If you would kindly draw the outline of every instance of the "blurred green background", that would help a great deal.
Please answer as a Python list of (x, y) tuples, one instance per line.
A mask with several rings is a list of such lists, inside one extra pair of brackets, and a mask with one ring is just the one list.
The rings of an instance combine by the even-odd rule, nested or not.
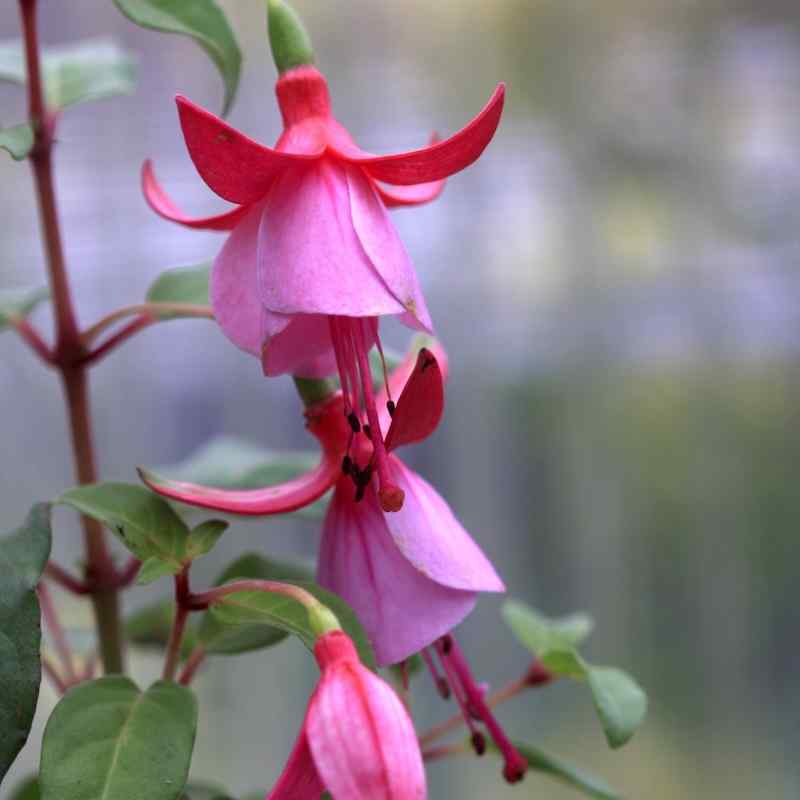
[[(336, 114), (365, 148), (381, 153), (423, 144), (431, 129), (451, 133), (478, 111), (499, 79), (509, 82), (506, 114), (495, 140), (475, 167), (454, 178), (437, 204), (396, 214), (397, 225), (419, 270), (437, 328), (450, 353), (451, 377), (444, 427), (411, 458), (437, 485), (504, 575), (510, 594), (552, 614), (587, 608), (599, 624), (586, 652), (593, 661), (626, 667), (648, 689), (652, 705), (646, 725), (623, 751), (609, 752), (584, 692), (560, 684), (518, 699), (501, 711), (510, 731), (600, 773), (629, 799), (800, 797), (800, 691), (797, 611), (800, 436), (800, 227), (800, 13), (796, 3), (767, 0), (479, 0), (319, 3), (297, 0), (331, 85)], [(138, 166), (152, 155), (166, 187), (193, 213), (222, 207), (196, 176), (182, 146), (172, 99), (177, 91), (217, 111), (222, 89), (211, 64), (190, 41), (140, 31), (101, 0), (41, 0), (41, 28), (45, 44), (110, 33), (141, 57), (137, 94), (67, 111), (60, 129), (56, 169), (67, 247), (83, 321), (139, 299), (159, 271), (213, 257), (222, 239), (172, 227), (149, 212), (138, 192)], [(278, 447), (309, 447), (289, 380), (263, 381), (259, 367), (205, 322), (177, 322), (148, 330), (96, 370), (92, 388), (103, 477), (134, 481), (134, 465), (175, 462), (219, 432)], [(314, 680), (314, 667), (293, 642), (269, 652), (213, 662), (197, 682), (203, 708), (194, 771), (237, 792), (270, 786), (284, 763)], [(59, 388), (12, 335), (0, 337), (3, 467), (0, 496), (5, 528), (12, 529), (34, 501), (55, 496), (72, 481)], [(44, 274), (28, 168), (3, 157), (0, 161), (0, 287), (38, 284)], [(272, 141), (280, 129), (259, 0), (223, 1), (245, 53), (243, 84), (230, 121), (258, 139)], [(431, 798), (576, 797), (533, 773), (514, 789), (501, 783), (498, 764), (470, 759), (431, 765)], [(527, 657), (498, 620), (499, 599), (487, 597), (459, 633), (480, 674), (497, 686), (521, 672)], [(245, 548), (312, 556), (318, 532), (310, 523), (278, 521), (237, 526), (208, 563), (198, 563), (198, 585)], [(68, 564), (79, 560), (77, 529), (69, 513), (57, 512), (56, 554)], [(415, 711), (422, 729), (452, 713), (421, 679)], [(23, 93), (0, 85), (0, 127), (23, 119)], [(88, 647), (85, 607), (64, 598), (76, 647)], [(132, 664), (142, 684), (159, 672), (158, 658), (133, 651)], [(35, 767), (36, 742), (30, 742), (6, 786)], [(0, 15), (0, 40), (19, 36), (12, 3)], [(170, 587), (164, 582), (127, 598), (130, 610)], [(37, 731), (55, 698), (43, 691)], [(390, 326), (387, 338), (401, 348), (406, 333)]]

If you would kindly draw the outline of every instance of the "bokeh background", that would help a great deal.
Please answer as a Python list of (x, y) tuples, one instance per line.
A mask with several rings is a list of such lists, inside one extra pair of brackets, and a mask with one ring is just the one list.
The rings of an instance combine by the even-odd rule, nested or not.
[[(295, 1), (314, 37), (319, 63), (329, 77), (337, 115), (364, 147), (379, 153), (423, 144), (432, 128), (451, 133), (479, 110), (499, 79), (509, 82), (507, 112), (491, 148), (430, 207), (396, 212), (396, 222), (417, 266), (440, 334), (450, 352), (452, 377), (444, 426), (410, 458), (439, 487), (505, 577), (511, 594), (551, 614), (587, 608), (598, 623), (586, 652), (592, 660), (628, 668), (651, 693), (647, 724), (623, 751), (609, 752), (585, 692), (563, 684), (517, 699), (501, 711), (511, 733), (591, 768), (631, 799), (800, 797), (800, 673), (797, 614), (800, 435), (798, 352), (800, 341), (800, 14), (796, 3), (777, 0), (473, 0)], [(194, 172), (182, 145), (172, 98), (178, 91), (216, 111), (222, 88), (210, 62), (191, 41), (136, 29), (105, 0), (41, 0), (41, 29), (45, 44), (110, 33), (141, 58), (138, 93), (65, 112), (57, 152), (58, 193), (80, 317), (88, 324), (115, 307), (137, 301), (162, 269), (212, 258), (222, 239), (169, 226), (147, 210), (138, 190), (138, 168), (151, 155), (166, 186), (189, 211), (210, 212), (221, 207)], [(254, 360), (236, 351), (210, 323), (186, 321), (155, 327), (133, 340), (94, 372), (92, 386), (100, 466), (104, 479), (134, 480), (134, 465), (174, 463), (220, 432), (278, 448), (309, 447), (290, 380), (264, 381)], [(212, 662), (197, 682), (203, 705), (193, 773), (238, 793), (269, 786), (282, 769), (316, 673), (300, 645), (287, 643), (272, 651)], [(1, 505), (5, 528), (16, 526), (34, 501), (54, 497), (72, 481), (59, 386), (10, 333), (0, 337)], [(39, 284), (45, 275), (27, 166), (2, 157), (0, 165), (0, 287)], [(277, 137), (279, 122), (260, 0), (224, 0), (247, 61), (232, 123), (265, 142)], [(488, 758), (437, 763), (430, 768), (431, 798), (566, 798), (578, 796), (533, 773), (519, 787), (506, 787)], [(500, 599), (486, 598), (459, 633), (480, 674), (496, 686), (517, 675), (527, 658), (498, 619)], [(307, 522), (239, 524), (196, 569), (198, 585), (212, 578), (222, 563), (249, 549), (313, 556), (319, 531)], [(41, 723), (55, 698), (44, 689), (37, 728), (1, 795), (35, 767)], [(58, 511), (55, 553), (69, 565), (80, 559), (75, 519)], [(414, 708), (422, 728), (451, 713), (422, 680)], [(0, 126), (22, 121), (23, 92), (0, 85)], [(62, 597), (76, 647), (88, 647), (84, 605)], [(146, 684), (160, 670), (157, 657), (135, 650), (129, 654), (138, 680)], [(127, 597), (129, 611), (170, 588), (164, 581)], [(19, 36), (11, 3), (0, 12), (0, 40)], [(406, 333), (394, 327), (387, 338), (401, 349)]]

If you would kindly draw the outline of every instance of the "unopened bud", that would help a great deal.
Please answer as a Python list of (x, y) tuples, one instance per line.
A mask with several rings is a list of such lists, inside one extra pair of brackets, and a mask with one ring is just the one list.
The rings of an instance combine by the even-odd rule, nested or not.
[(268, 34), (273, 58), (279, 73), (282, 74), (295, 67), (314, 63), (314, 54), (310, 38), (297, 13), (286, 3), (281, 0), (267, 0), (268, 16)]

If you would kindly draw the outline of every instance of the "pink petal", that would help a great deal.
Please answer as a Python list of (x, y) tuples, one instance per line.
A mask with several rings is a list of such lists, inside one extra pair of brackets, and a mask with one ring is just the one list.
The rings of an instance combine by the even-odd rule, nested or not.
[(226, 200), (243, 205), (251, 204), (264, 197), (274, 179), (288, 167), (317, 158), (323, 151), (317, 147), (305, 153), (281, 152), (261, 145), (235, 129), (213, 114), (180, 95), (176, 99), (182, 129), (190, 157), (201, 176), (211, 189)]
[(362, 501), (354, 502), (352, 485), (345, 479), (338, 484), (324, 522), (317, 577), (320, 584), (344, 598), (353, 608), (372, 642), (378, 663), (382, 665), (398, 662), (428, 645), (460, 623), (472, 610), (476, 599), (475, 592), (449, 588), (434, 581), (405, 558), (391, 537), (386, 520), (394, 514), (385, 515), (380, 508), (374, 487), (369, 487)]
[(395, 693), (384, 681), (357, 662), (341, 662), (325, 670), (318, 688), (309, 706), (307, 721), (307, 735), (314, 763), (324, 783), (335, 799), (347, 800), (423, 800), (426, 796), (425, 774), (415, 730), (406, 710)]
[(353, 227), (364, 251), (391, 292), (403, 306), (406, 312), (414, 317), (419, 326), (430, 333), (433, 326), (413, 266), (385, 208), (371, 182), (360, 169), (346, 169)]
[(356, 235), (351, 216), (347, 177), (343, 166), (327, 158), (310, 165), (285, 171), (276, 181), (270, 192), (259, 235), (261, 245), (258, 256), (259, 284), (262, 303), (271, 311), (284, 314), (304, 313), (361, 317), (401, 313), (405, 310), (385, 284)]
[(172, 201), (157, 181), (153, 168), (152, 161), (148, 159), (143, 164), (141, 175), (142, 191), (149, 206), (163, 218), (190, 228), (223, 231), (232, 230), (244, 217), (249, 209), (245, 206), (240, 206), (222, 214), (201, 218), (191, 218), (183, 214)]
[(374, 156), (362, 153), (357, 155), (351, 151), (341, 152), (341, 157), (364, 168), (373, 179), (396, 185), (412, 185), (440, 180), (454, 174), (472, 164), (481, 154), (491, 140), (498, 126), (504, 105), (505, 85), (500, 83), (486, 106), (467, 126), (448, 139), (421, 149), (387, 156)]
[(395, 456), (389, 456), (390, 468), (393, 481), (406, 494), (403, 506), (399, 511), (385, 515), (386, 525), (397, 547), (414, 567), (437, 583), (454, 589), (503, 592), (505, 588), (490, 562), (455, 517), (446, 502), (424, 479), (408, 468)]
[(431, 202), (440, 196), (446, 183), (446, 179), (407, 186), (400, 186), (390, 189), (376, 183), (376, 188), (385, 206), (391, 208), (422, 205)]
[[(261, 347), (265, 337), (265, 312), (259, 299), (257, 276), (257, 236), (265, 204), (261, 202), (249, 208), (244, 218), (228, 238), (214, 262), (210, 280), (210, 295), (215, 317), (227, 337), (240, 348), (256, 355), (261, 355)], [(272, 320), (274, 326), (281, 320)]]
[[(331, 342), (328, 318), (322, 315), (299, 314), (290, 317), (291, 322), (277, 334), (268, 338), (262, 350), (262, 364), (265, 375), (272, 376), (286, 374), (309, 378), (323, 378), (336, 372), (336, 362)], [(282, 315), (273, 314), (272, 317), (276, 318)]]
[(267, 796), (266, 800), (319, 800), (320, 796), (325, 789), (312, 759), (304, 724), (287, 763), (278, 781), (271, 791)]
[(443, 378), (437, 360), (430, 350), (422, 348), (418, 354), (415, 366), (400, 395), (385, 441), (386, 450), (391, 450), (403, 445), (424, 440), (433, 433), (440, 421), (444, 410), (444, 389)]

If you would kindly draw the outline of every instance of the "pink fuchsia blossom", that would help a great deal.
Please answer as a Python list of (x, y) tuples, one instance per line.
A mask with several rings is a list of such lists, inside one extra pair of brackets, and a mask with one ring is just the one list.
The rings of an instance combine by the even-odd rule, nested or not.
[[(394, 315), (411, 328), (431, 332), (432, 324), (414, 269), (387, 213), (387, 208), (429, 202), (439, 194), (446, 178), (472, 164), (490, 142), (499, 123), (504, 101), (504, 86), (499, 84), (486, 107), (464, 129), (442, 142), (434, 138), (427, 148), (380, 157), (361, 150), (332, 114), (326, 78), (314, 67), (306, 63), (283, 72), (275, 88), (285, 127), (274, 148), (260, 145), (206, 110), (179, 96), (178, 111), (186, 144), (198, 172), (213, 191), (238, 207), (216, 216), (192, 220), (181, 212), (158, 184), (150, 162), (144, 163), (142, 187), (150, 206), (164, 218), (192, 228), (232, 231), (213, 265), (210, 290), (215, 316), (228, 338), (239, 347), (260, 357), (266, 375), (292, 374), (304, 377), (321, 377), (337, 372), (345, 389), (345, 413), (375, 429), (375, 410), (364, 366), (367, 352), (378, 339), (378, 317)], [(399, 487), (389, 484), (383, 442), (378, 434), (375, 441), (381, 505), (387, 511), (401, 508), (404, 499)]]
[(335, 800), (424, 800), (426, 793), (424, 768), (414, 727), (403, 704), (388, 684), (361, 664), (352, 641), (341, 631), (333, 631), (318, 638), (314, 651), (321, 671), (321, 679), (309, 702), (304, 722), (288, 762), (277, 784), (267, 796), (267, 800), (319, 800), (321, 793), (327, 789)]
[[(443, 373), (432, 351), (423, 349), (394, 372), (388, 385), (380, 394), (375, 405), (382, 409), (376, 424), (386, 431), (386, 468), (390, 481), (406, 495), (402, 510), (385, 514), (374, 479), (376, 453), (367, 432), (354, 433), (342, 412), (345, 401), (342, 392), (307, 411), (308, 426), (323, 446), (323, 456), (316, 470), (288, 484), (238, 492), (163, 480), (144, 473), (143, 478), (157, 493), (184, 502), (231, 513), (275, 514), (295, 507), (300, 492), (306, 501), (332, 485), (335, 491), (324, 522), (318, 569), (318, 582), (343, 598), (353, 607), (371, 639), (379, 665), (398, 662), (430, 644), (463, 620), (473, 608), (479, 591), (504, 592), (503, 583), (488, 560), (432, 486), (405, 465), (392, 451), (402, 445), (422, 441), (437, 428), (444, 406)], [(395, 408), (386, 398), (399, 385), (404, 385)]]

